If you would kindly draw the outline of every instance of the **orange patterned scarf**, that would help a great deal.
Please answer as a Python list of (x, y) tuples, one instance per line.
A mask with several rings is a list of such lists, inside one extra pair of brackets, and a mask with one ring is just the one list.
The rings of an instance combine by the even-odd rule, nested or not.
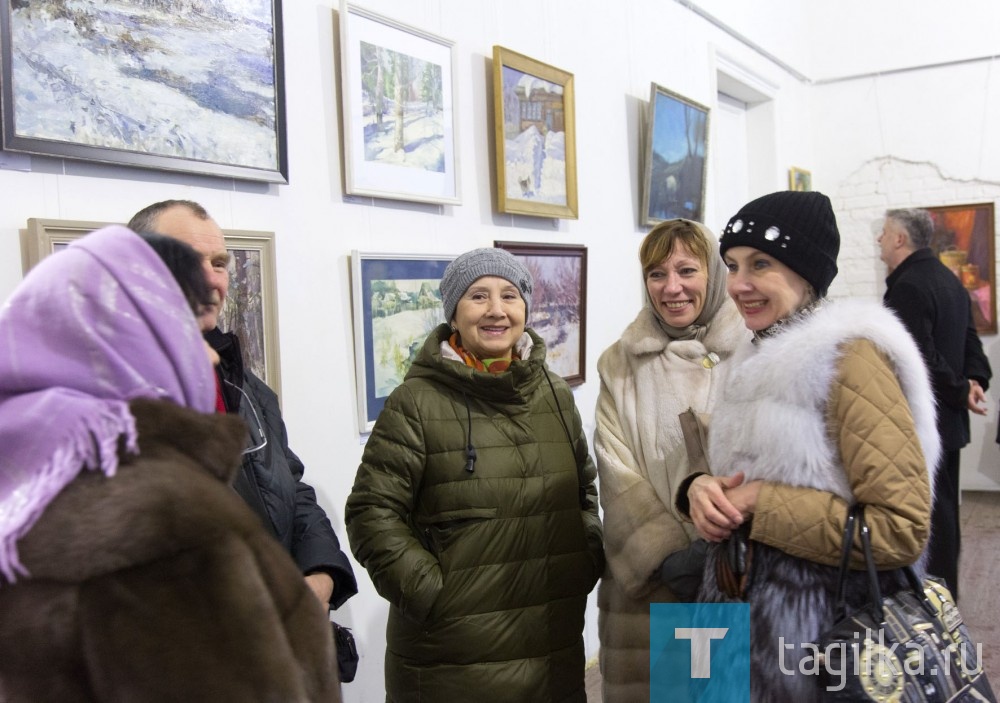
[(461, 346), (458, 333), (454, 331), (448, 340), (450, 346), (460, 357), (466, 365), (480, 371), (485, 371), (494, 374), (499, 374), (507, 370), (512, 362), (519, 359), (516, 350), (512, 350), (512, 357), (509, 359), (491, 359), (481, 360)]

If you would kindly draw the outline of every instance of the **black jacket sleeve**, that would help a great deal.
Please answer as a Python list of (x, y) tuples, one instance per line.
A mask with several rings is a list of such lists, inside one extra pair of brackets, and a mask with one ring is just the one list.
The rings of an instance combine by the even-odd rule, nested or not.
[[(319, 572), (329, 573), (334, 582), (334, 591), (330, 601), (331, 607), (336, 608), (357, 592), (357, 585), (351, 564), (343, 551), (325, 511), (318, 503), (314, 489), (303, 480), (305, 466), (288, 445), (287, 432), (278, 403), (277, 396), (257, 376), (245, 371), (246, 389), (262, 406), (269, 442), (275, 442), (277, 446), (271, 448), (271, 455), (283, 455), (288, 469), (295, 484), (293, 505), (286, 506), (295, 512), (292, 518), (292, 538), (290, 550), (292, 556), (304, 574)], [(271, 461), (271, 470), (278, 470), (276, 460)]]

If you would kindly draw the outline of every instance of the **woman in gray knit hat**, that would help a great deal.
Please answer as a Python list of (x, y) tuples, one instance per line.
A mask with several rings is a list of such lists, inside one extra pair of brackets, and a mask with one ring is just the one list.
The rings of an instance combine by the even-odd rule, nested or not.
[(583, 631), (585, 601), (603, 570), (604, 559), (593, 467), (579, 414), (567, 383), (546, 368), (544, 341), (526, 325), (534, 282), (528, 269), (507, 251), (485, 248), (464, 253), (448, 266), (440, 285), (446, 321), (429, 335), (402, 384), (390, 394), (367, 443), (345, 512), (352, 552), (368, 571), (379, 593), (390, 602), (385, 668), (386, 700), (585, 701)]
[[(754, 339), (733, 353), (711, 421), (708, 456), (713, 475), (696, 476), (682, 493), (696, 529), (705, 539), (727, 543), (710, 551), (700, 596), (705, 602), (750, 602), (750, 701), (822, 701), (825, 689), (812, 659), (819, 636), (834, 625), (838, 567), (844, 530), (852, 504), (863, 503), (876, 564), (880, 571), (917, 563), (929, 535), (932, 477), (939, 450), (933, 398), (921, 355), (902, 324), (881, 305), (867, 300), (828, 300), (825, 293), (836, 275), (840, 236), (830, 200), (818, 191), (769, 193), (745, 205), (728, 221), (719, 246), (728, 271), (727, 288)], [(867, 576), (862, 570), (848, 578), (848, 603), (853, 610), (867, 598)], [(746, 686), (746, 670), (730, 660), (716, 685)], [(887, 570), (880, 579), (884, 594), (898, 591), (897, 574)], [(902, 664), (895, 660), (897, 679), (878, 680), (879, 692), (901, 686)], [(746, 545), (745, 559), (725, 557), (744, 552), (736, 545)], [(864, 566), (855, 558), (852, 569)]]

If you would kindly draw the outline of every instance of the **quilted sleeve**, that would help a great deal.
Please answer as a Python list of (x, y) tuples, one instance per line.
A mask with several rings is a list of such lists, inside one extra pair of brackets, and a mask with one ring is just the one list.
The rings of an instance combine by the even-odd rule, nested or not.
[(442, 576), (439, 561), (423, 545), (412, 527), (411, 515), (424, 471), (425, 445), (421, 418), (410, 390), (405, 383), (392, 392), (378, 418), (365, 448), (352, 491), (346, 503), (345, 520), (350, 544), (356, 558), (368, 571), (378, 593), (412, 619), (420, 623), (426, 618), (442, 588)]
[[(832, 441), (836, 442), (855, 500), (867, 504), (866, 517), (872, 533), (873, 554), (878, 568), (895, 568), (914, 563), (921, 554), (929, 535), (931, 500), (928, 472), (909, 407), (890, 363), (868, 340), (857, 340), (846, 349), (831, 390), (828, 417)], [(767, 483), (760, 489), (751, 537), (806, 559), (830, 565), (838, 564), (848, 503), (836, 495), (824, 491)], [(852, 561), (855, 567), (863, 566), (863, 556), (857, 549)]]

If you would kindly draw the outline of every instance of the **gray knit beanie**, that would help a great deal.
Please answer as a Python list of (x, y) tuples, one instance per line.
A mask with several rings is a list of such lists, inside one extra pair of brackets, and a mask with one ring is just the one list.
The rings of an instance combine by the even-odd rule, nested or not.
[(494, 248), (479, 248), (462, 254), (447, 266), (440, 284), (446, 322), (452, 322), (458, 302), (471, 285), (480, 278), (486, 276), (496, 276), (507, 280), (517, 287), (526, 305), (526, 320), (530, 314), (533, 279), (527, 268), (514, 256), (506, 250)]

